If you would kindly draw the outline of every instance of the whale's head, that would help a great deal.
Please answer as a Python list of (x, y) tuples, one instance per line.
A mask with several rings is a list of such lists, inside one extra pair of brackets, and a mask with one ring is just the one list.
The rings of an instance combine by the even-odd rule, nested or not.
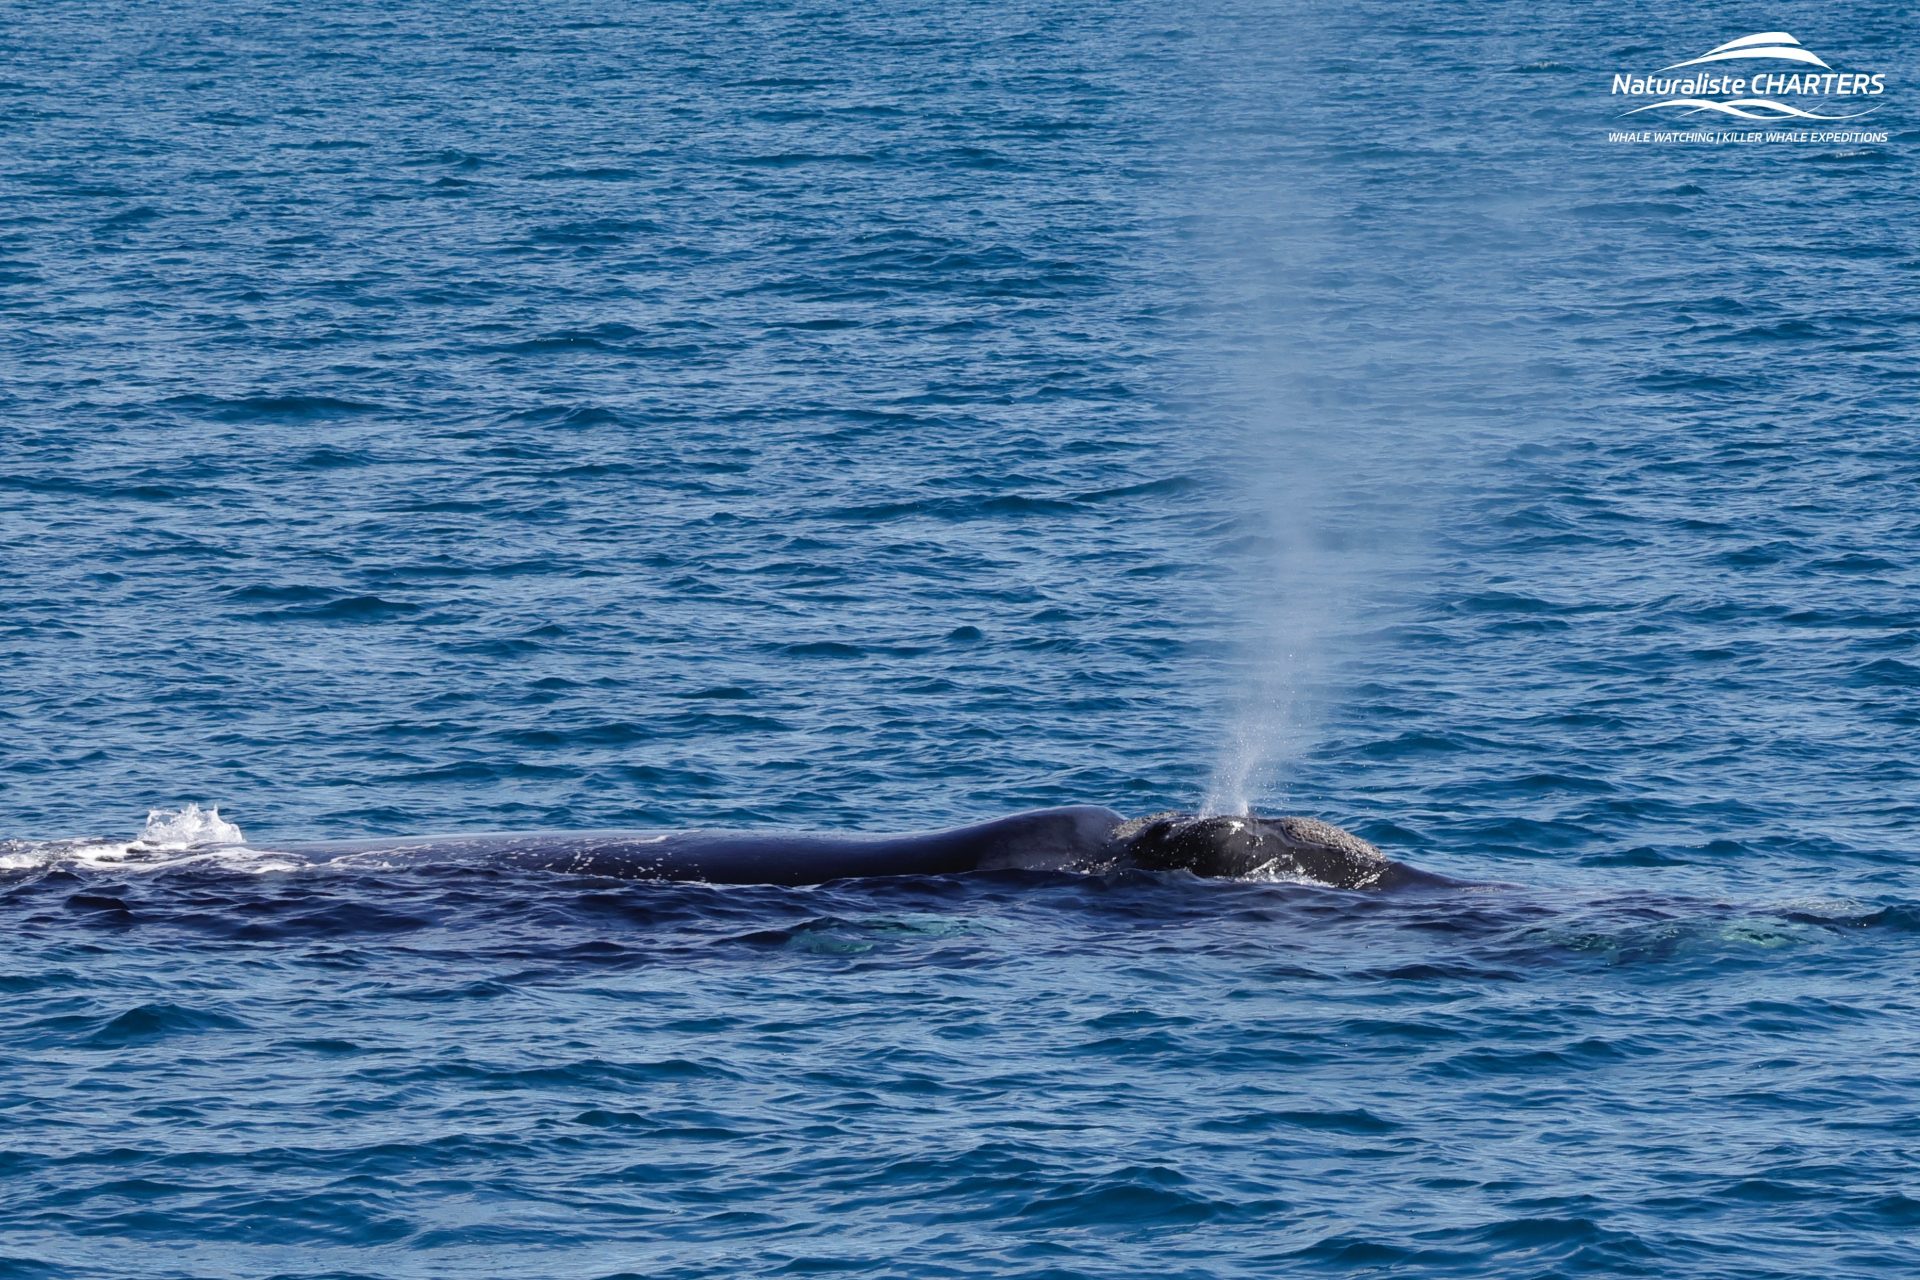
[(1332, 824), (1304, 817), (1213, 816), (1165, 813), (1127, 822), (1113, 833), (1128, 864), (1155, 871), (1185, 870), (1207, 877), (1245, 877), (1259, 875), (1304, 879), (1340, 888), (1371, 888), (1390, 882), (1399, 866), (1366, 841)]

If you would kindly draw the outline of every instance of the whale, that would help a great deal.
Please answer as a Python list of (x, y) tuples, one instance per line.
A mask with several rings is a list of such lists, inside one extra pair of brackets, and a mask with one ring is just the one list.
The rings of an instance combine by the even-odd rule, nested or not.
[(1390, 858), (1377, 847), (1338, 826), (1314, 818), (1192, 814), (1171, 811), (1130, 819), (1102, 805), (1068, 805), (1025, 812), (953, 829), (900, 835), (748, 831), (580, 831), (371, 838), (276, 845), (274, 850), (325, 863), (475, 863), (617, 879), (801, 886), (848, 879), (894, 876), (940, 876), (989, 871), (1190, 873), (1198, 877), (1285, 879), (1346, 889), (1379, 890), (1414, 884), (1451, 882)]

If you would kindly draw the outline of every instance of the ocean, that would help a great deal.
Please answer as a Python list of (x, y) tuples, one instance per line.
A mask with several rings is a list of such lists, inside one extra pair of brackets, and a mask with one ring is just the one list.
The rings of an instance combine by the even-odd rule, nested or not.
[[(1675, 5), (785, 3), (171, 3), (0, 5), (0, 1277), (1483, 1276), (1825, 1277), (1920, 1274), (1920, 446), (1915, 33), (1898, 5), (1787, 3), (1740, 16)], [(1408, 894), (1138, 872), (905, 876), (792, 888), (614, 880), (506, 867), (308, 867), (204, 844), (539, 829), (922, 831), (1063, 803), (1323, 816), (1461, 887)], [(1886, 89), (1800, 141), (1742, 141), (1775, 125), (1647, 112), (1611, 88), (1763, 29)]]

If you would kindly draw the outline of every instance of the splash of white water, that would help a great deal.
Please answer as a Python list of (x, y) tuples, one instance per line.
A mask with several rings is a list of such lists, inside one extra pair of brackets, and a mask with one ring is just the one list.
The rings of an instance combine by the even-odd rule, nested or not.
[(190, 802), (179, 810), (157, 809), (149, 811), (144, 828), (134, 843), (152, 849), (184, 849), (199, 845), (244, 843), (245, 836), (237, 825), (222, 818), (217, 805), (203, 810), (197, 803)]
[(295, 869), (300, 863), (284, 855), (243, 847), (244, 835), (238, 825), (221, 817), (217, 806), (204, 807), (190, 802), (178, 809), (151, 809), (139, 836), (127, 841), (85, 837), (42, 841), (0, 840), (0, 872), (32, 871), (53, 866), (120, 871), (149, 871), (190, 864), (215, 863), (232, 869), (257, 873)]

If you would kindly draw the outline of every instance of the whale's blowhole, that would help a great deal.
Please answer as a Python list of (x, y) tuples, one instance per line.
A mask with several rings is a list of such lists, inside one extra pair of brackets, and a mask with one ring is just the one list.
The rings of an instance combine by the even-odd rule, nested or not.
[(1375, 846), (1336, 825), (1312, 818), (1289, 816), (1270, 818), (1257, 815), (1201, 815), (1165, 812), (1126, 822), (1114, 833), (1131, 865), (1150, 871), (1185, 871), (1208, 878), (1256, 878), (1301, 880), (1341, 888), (1372, 888), (1382, 883), (1395, 864)]

